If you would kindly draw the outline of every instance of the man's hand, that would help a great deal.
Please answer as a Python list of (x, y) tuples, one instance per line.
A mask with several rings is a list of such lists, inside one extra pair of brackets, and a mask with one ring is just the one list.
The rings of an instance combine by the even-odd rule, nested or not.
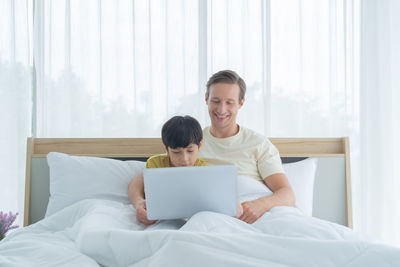
[(151, 225), (155, 223), (157, 221), (155, 220), (149, 220), (147, 217), (146, 200), (142, 200), (137, 203), (135, 207), (136, 209), (136, 217), (138, 221), (146, 225)]
[(273, 193), (273, 195), (264, 197), (251, 201), (242, 203), (243, 210), (243, 214), (238, 218), (247, 223), (252, 224), (266, 212), (272, 208), (276, 206), (294, 206), (295, 202), (295, 196), (291, 187), (287, 179), (285, 174), (281, 173), (277, 173), (269, 176), (263, 180), (264, 182)]
[(237, 213), (238, 214), (234, 217), (239, 218), (240, 218), (240, 217), (243, 213), (243, 208), (240, 202), (238, 202)]
[(241, 205), (243, 209), (243, 212), (239, 219), (249, 224), (253, 223), (266, 212), (265, 204), (263, 199), (262, 198), (242, 203)]

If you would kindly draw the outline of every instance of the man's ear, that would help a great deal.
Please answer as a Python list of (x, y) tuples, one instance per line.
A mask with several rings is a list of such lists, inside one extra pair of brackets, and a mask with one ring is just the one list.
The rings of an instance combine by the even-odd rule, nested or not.
[(242, 107), (245, 101), (245, 98), (243, 98), (239, 105), (240, 105), (240, 109)]
[(208, 97), (206, 92), (205, 94), (205, 101), (208, 106)]
[(169, 153), (167, 146), (164, 145), (164, 146), (165, 151), (168, 155)]

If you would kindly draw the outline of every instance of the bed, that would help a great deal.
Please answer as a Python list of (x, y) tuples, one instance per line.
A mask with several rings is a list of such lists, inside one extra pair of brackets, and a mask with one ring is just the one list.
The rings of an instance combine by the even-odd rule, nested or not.
[[(295, 191), (296, 197), (296, 207), (275, 207), (265, 214), (253, 225), (249, 225), (232, 217), (205, 211), (194, 215), (181, 228), (173, 221), (166, 221), (147, 228), (136, 221), (135, 212), (127, 196), (127, 184), (144, 166), (144, 161), (150, 156), (164, 151), (160, 138), (29, 138), (27, 142), (26, 189), (24, 219), (25, 227), (13, 232), (0, 243), (0, 266), (222, 266), (400, 266), (400, 249), (376, 243), (352, 230), (350, 163), (348, 138), (270, 138), (280, 152), (285, 171)], [(239, 195), (244, 199), (255, 198), (268, 193), (242, 176), (238, 182), (243, 191)]]

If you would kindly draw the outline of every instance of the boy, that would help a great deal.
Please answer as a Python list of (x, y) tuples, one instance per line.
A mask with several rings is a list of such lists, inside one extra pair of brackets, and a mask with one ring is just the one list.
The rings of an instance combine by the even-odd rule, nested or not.
[(188, 116), (175, 116), (170, 119), (163, 125), (162, 132), (162, 140), (167, 154), (156, 155), (149, 158), (146, 164), (146, 168), (178, 167), (191, 166), (207, 166), (206, 162), (196, 157), (202, 145), (202, 130), (198, 121), (192, 117)]
[[(162, 128), (162, 140), (167, 154), (156, 155), (149, 158), (146, 163), (146, 168), (178, 167), (191, 166), (207, 166), (206, 162), (196, 157), (203, 144), (203, 136), (201, 127), (198, 121), (192, 117), (188, 116), (174, 116), (165, 123)], [(130, 199), (136, 210), (136, 216), (139, 221), (146, 225), (150, 225), (155, 223), (155, 220), (148, 220), (147, 216), (146, 203), (144, 191), (143, 173), (141, 173), (130, 182), (128, 190)], [(241, 206), (239, 203), (238, 208), (238, 214), (241, 214)]]

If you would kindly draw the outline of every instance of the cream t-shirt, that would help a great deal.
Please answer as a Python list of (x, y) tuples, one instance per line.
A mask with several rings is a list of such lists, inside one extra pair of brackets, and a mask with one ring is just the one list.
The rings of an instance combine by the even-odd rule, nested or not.
[(226, 138), (217, 138), (211, 135), (209, 126), (203, 129), (203, 145), (198, 156), (202, 158), (210, 165), (227, 164), (233, 164), (237, 166), (238, 170), (238, 175), (248, 176), (262, 182), (264, 178), (277, 173), (284, 173), (279, 152), (273, 144), (264, 136), (244, 127), (240, 127), (239, 132), (234, 136)]

